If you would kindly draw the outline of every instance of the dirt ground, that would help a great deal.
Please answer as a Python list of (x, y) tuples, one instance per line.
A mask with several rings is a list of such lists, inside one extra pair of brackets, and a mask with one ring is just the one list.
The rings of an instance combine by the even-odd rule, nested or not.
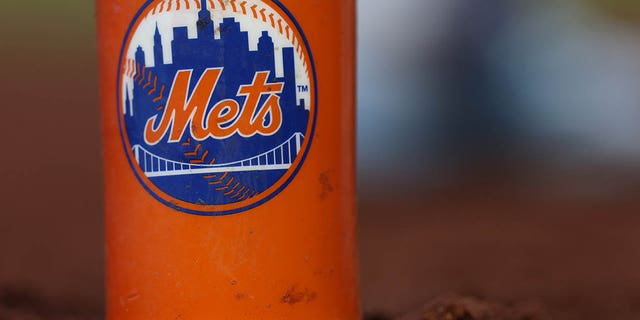
[[(360, 233), (362, 282), (365, 309), (376, 314), (398, 317), (405, 314), (406, 310), (421, 310), (425, 304), (433, 306), (445, 301), (459, 303), (462, 297), (449, 295), (455, 293), (491, 306), (499, 306), (521, 311), (530, 309), (537, 310), (529, 319), (640, 319), (640, 199), (640, 180), (629, 174), (591, 168), (583, 172), (539, 176), (520, 181), (509, 179), (497, 182), (496, 175), (488, 175), (458, 186), (441, 188), (428, 193), (406, 191), (397, 193), (396, 202), (387, 197), (371, 197), (361, 201)], [(477, 311), (474, 317), (442, 318), (447, 319), (521, 319), (495, 316), (481, 317)], [(441, 319), (436, 317), (427, 317), (423, 319)]]

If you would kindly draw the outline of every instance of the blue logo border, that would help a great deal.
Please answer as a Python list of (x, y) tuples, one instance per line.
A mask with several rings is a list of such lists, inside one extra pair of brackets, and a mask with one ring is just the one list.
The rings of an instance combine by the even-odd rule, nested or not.
[(222, 211), (201, 211), (184, 208), (164, 199), (151, 190), (137, 172), (136, 167), (127, 149), (127, 142), (125, 139), (124, 130), (120, 115), (121, 106), (121, 77), (122, 63), (125, 49), (133, 27), (147, 7), (156, 0), (147, 0), (138, 11), (127, 28), (121, 49), (118, 63), (116, 89), (116, 113), (118, 121), (121, 140), (128, 161), (136, 177), (147, 192), (160, 202), (171, 208), (185, 213), (202, 216), (223, 216), (241, 213), (257, 207), (267, 202), (283, 191), (297, 175), (304, 163), (311, 147), (315, 132), (318, 112), (318, 88), (317, 77), (314, 60), (309, 43), (305, 35), (303, 30), (291, 12), (278, 0), (268, 0), (277, 5), (280, 9), (284, 11), (294, 24), (301, 36), (307, 49), (314, 81), (314, 111), (311, 131), (306, 148), (298, 165), (287, 180), (280, 187), (264, 198), (257, 202), (247, 206), (230, 210)]

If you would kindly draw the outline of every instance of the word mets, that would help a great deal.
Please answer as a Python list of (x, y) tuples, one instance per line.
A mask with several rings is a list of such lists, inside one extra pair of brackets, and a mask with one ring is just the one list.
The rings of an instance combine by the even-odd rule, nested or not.
[[(223, 68), (209, 68), (203, 73), (190, 97), (187, 96), (191, 77), (192, 70), (180, 70), (176, 74), (164, 113), (159, 120), (157, 115), (149, 118), (145, 125), (144, 136), (145, 142), (150, 145), (158, 144), (168, 134), (168, 142), (173, 143), (179, 142), (188, 127), (192, 137), (200, 142), (208, 138), (225, 139), (237, 133), (243, 137), (251, 137), (257, 134), (268, 136), (272, 135), (278, 131), (282, 123), (282, 113), (278, 94), (282, 92), (284, 82), (267, 83), (269, 72), (256, 72), (252, 84), (240, 86), (237, 96), (245, 97), (242, 109), (236, 100), (226, 99), (217, 102), (207, 114), (206, 109), (209, 104), (212, 94), (218, 84)], [(267, 99), (259, 106), (259, 103), (263, 95), (268, 95)]]

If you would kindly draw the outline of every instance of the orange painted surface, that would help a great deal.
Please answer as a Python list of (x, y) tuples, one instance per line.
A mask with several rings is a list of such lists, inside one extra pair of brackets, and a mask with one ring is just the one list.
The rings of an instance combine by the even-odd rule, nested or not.
[[(107, 319), (359, 319), (360, 313), (355, 242), (354, 67), (354, 1), (335, 0), (313, 1), (281, 0), (301, 25), (314, 55), (318, 88), (318, 108), (316, 131), (308, 156), (297, 175), (282, 192), (262, 205), (241, 213), (218, 217), (197, 216), (173, 210), (155, 199), (136, 178), (127, 160), (120, 135), (116, 110), (116, 84), (119, 56), (126, 29), (144, 1), (98, 0), (97, 9), (105, 167), (107, 306)], [(148, 90), (156, 88), (151, 80)]]

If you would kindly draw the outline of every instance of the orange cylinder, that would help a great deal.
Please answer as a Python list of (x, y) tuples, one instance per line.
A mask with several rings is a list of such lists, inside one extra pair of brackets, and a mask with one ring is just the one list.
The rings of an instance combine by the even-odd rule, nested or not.
[(105, 174), (107, 319), (359, 319), (360, 315), (355, 239), (354, 70), (354, 1), (236, 0), (97, 0), (97, 9)]

